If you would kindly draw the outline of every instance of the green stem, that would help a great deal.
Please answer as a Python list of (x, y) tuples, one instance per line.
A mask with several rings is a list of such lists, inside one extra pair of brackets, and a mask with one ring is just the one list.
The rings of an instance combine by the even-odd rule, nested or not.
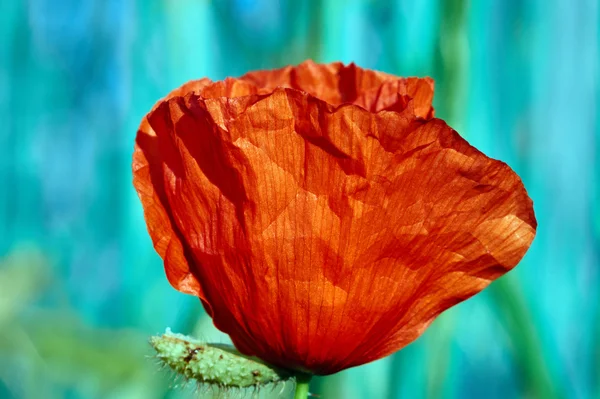
[(296, 387), (294, 399), (307, 399), (309, 392), (309, 385), (312, 375), (308, 374), (296, 374)]

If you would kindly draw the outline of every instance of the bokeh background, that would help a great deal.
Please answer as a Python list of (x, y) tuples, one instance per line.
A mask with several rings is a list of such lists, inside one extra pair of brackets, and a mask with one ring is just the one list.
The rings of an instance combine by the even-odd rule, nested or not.
[[(188, 398), (211, 394), (191, 387), (171, 389), (178, 381), (158, 370), (146, 340), (166, 327), (225, 343), (227, 338), (215, 330), (196, 299), (179, 293), (168, 285), (159, 257), (154, 252), (144, 224), (141, 206), (131, 185), (130, 163), (136, 127), (155, 101), (185, 81), (206, 76), (216, 80), (253, 70), (295, 64), (307, 58), (325, 62), (339, 60), (400, 75), (429, 75), (436, 79), (436, 113), (485, 153), (508, 163), (521, 175), (534, 201), (539, 224), (538, 237), (520, 266), (479, 295), (443, 314), (419, 340), (391, 357), (326, 378), (315, 379), (310, 389), (324, 398), (600, 398), (600, 179), (599, 64), (600, 8), (596, 0), (324, 0), (27, 0), (3, 0), (0, 4), (0, 398)], [(277, 392), (262, 392), (263, 397), (277, 397)]]

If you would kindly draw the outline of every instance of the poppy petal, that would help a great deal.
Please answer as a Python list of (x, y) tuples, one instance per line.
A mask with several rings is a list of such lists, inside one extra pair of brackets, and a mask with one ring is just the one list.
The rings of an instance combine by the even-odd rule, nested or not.
[(307, 93), (334, 106), (348, 103), (359, 105), (368, 110), (375, 112), (385, 109), (403, 110), (407, 105), (412, 100), (415, 115), (422, 118), (433, 118), (433, 80), (429, 78), (400, 78), (385, 73), (359, 68), (355, 64), (345, 65), (341, 63), (317, 64), (309, 60), (295, 67), (290, 66), (275, 70), (250, 72), (239, 79), (249, 82), (267, 93), (278, 87), (293, 88)]
[[(329, 104), (308, 90), (311, 79), (302, 78), (304, 90), (278, 88), (265, 95), (264, 86), (297, 81), (307, 71), (299, 67), (292, 81), (293, 67), (269, 74), (255, 74), (163, 101), (147, 116), (150, 129), (140, 128), (134, 161), (137, 183), (154, 243), (165, 264), (170, 281), (177, 289), (198, 295), (210, 309), (216, 326), (230, 335), (238, 350), (279, 366), (327, 374), (374, 360), (397, 350), (414, 340), (440, 312), (482, 290), (488, 283), (516, 265), (532, 242), (536, 225), (532, 205), (518, 176), (504, 164), (479, 153), (441, 120), (432, 119), (432, 83), (427, 80), (406, 80), (401, 85), (407, 103), (374, 100), (370, 106), (335, 103), (341, 92), (332, 93)], [(316, 70), (324, 76), (336, 76), (338, 64)], [(158, 136), (160, 154), (143, 140)], [(175, 242), (172, 256), (165, 251), (163, 242)]]
[(159, 139), (145, 119), (138, 132), (133, 158), (134, 185), (142, 203), (149, 232), (156, 250), (160, 256), (164, 259), (169, 282), (176, 288), (186, 293), (203, 297), (199, 284), (189, 270), (189, 261), (186, 257), (181, 241), (181, 234), (174, 227), (172, 219), (166, 200), (162, 171), (165, 163), (164, 152), (159, 146)]

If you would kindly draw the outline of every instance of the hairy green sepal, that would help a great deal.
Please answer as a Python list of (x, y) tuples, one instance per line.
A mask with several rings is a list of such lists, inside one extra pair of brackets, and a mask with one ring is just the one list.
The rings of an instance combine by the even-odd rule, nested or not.
[(156, 351), (158, 358), (176, 372), (188, 379), (194, 379), (199, 382), (224, 387), (234, 387), (239, 388), (254, 387), (288, 381), (295, 377), (285, 371), (266, 364), (257, 358), (249, 357), (239, 353), (233, 346), (218, 344), (207, 344), (188, 336), (172, 333), (168, 328), (164, 335), (150, 337), (150, 343)]

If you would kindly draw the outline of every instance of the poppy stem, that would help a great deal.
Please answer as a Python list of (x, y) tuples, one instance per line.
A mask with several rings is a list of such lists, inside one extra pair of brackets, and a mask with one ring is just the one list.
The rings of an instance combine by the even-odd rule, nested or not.
[(309, 392), (309, 383), (312, 377), (313, 376), (309, 374), (300, 373), (296, 375), (296, 387), (295, 392), (294, 399), (307, 399)]

